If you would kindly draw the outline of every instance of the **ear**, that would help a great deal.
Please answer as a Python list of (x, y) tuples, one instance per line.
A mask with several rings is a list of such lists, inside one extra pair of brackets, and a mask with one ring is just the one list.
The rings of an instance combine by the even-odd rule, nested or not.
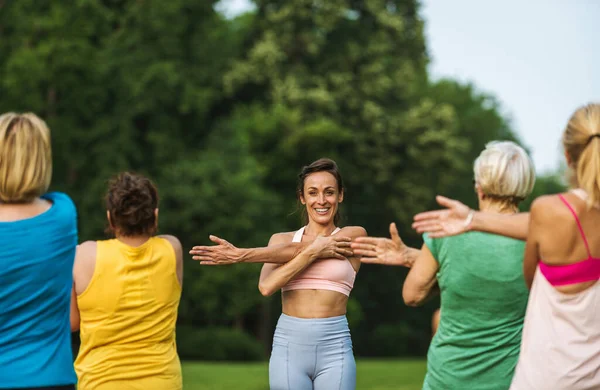
[(344, 198), (344, 191), (342, 190), (339, 195), (338, 198), (338, 203), (342, 203)]
[(568, 152), (565, 149), (564, 154), (565, 158), (568, 166), (570, 167), (572, 164), (572, 160)]
[(154, 227), (157, 231), (158, 229), (158, 220), (159, 210), (160, 209), (156, 208), (154, 210), (155, 222)]
[(481, 200), (485, 199), (485, 195), (478, 184), (475, 185), (475, 190), (477, 194), (479, 200)]
[(306, 203), (303, 193), (304, 192), (299, 192), (298, 196), (300, 201), (304, 206)]
[(107, 210), (106, 212), (106, 216), (109, 223), (109, 225), (113, 230), (114, 228), (111, 218), (110, 211)]

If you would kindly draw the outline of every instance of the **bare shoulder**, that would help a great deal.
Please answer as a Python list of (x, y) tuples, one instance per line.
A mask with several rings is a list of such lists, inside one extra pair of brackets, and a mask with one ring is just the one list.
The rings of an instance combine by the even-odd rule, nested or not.
[(570, 217), (570, 212), (568, 209), (560, 199), (558, 195), (544, 195), (535, 199), (532, 204), (530, 210), (530, 218), (539, 221), (555, 220), (562, 217)]
[(77, 246), (76, 251), (76, 261), (86, 261), (86, 259), (95, 259), (96, 255), (97, 245), (97, 241), (85, 241)]
[(172, 235), (161, 235), (157, 236), (166, 240), (173, 246), (173, 248), (178, 256), (179, 255), (182, 254), (183, 250), (182, 249), (182, 245), (179, 239), (176, 237)]
[(360, 226), (348, 226), (343, 228), (342, 228), (339, 233), (340, 234), (347, 236), (354, 239), (354, 238), (367, 236), (367, 230)]
[(269, 241), (268, 245), (270, 246), (288, 243), (292, 241), (295, 232), (279, 232), (281, 233), (276, 233), (272, 235)]
[(78, 277), (81, 275), (92, 274), (95, 268), (96, 261), (97, 241), (85, 241), (77, 246), (76, 249), (75, 259), (73, 268), (73, 272), (74, 276)]

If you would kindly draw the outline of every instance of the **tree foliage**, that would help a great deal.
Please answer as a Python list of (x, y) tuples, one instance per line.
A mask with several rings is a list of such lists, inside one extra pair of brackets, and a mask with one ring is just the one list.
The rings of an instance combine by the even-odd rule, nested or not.
[[(240, 246), (265, 246), (271, 233), (296, 229), (300, 226), (295, 189), (299, 168), (324, 155), (337, 160), (345, 179), (344, 223), (364, 226), (371, 235), (386, 235), (389, 222), (396, 221), (406, 242), (419, 246), (422, 240), (409, 228), (414, 213), (434, 207), (434, 194), (443, 193), (474, 205), (471, 163), (488, 141), (496, 139), (518, 140), (493, 97), (479, 93), (474, 86), (450, 80), (430, 81), (427, 72), (428, 57), (417, 0), (255, 0), (256, 11), (230, 20), (215, 11), (216, 1), (170, 0), (81, 0), (66, 2), (0, 1), (0, 111), (34, 111), (46, 119), (52, 130), (54, 161), (53, 189), (69, 192), (79, 208), (81, 240), (102, 238), (105, 215), (102, 204), (107, 178), (124, 169), (148, 174), (160, 187), (160, 231), (178, 235), (186, 248), (208, 242), (208, 234), (217, 234)], [(233, 327), (260, 338), (267, 347), (280, 305), (277, 299), (263, 299), (256, 288), (259, 266), (202, 267), (188, 259), (179, 322), (187, 327)], [(384, 354), (421, 354), (429, 340), (429, 316), (436, 303), (421, 309), (407, 309), (401, 302), (401, 286), (407, 270), (364, 265), (358, 277), (348, 311), (357, 354), (375, 355), (381, 339), (395, 339)], [(556, 180), (546, 177), (542, 190), (553, 191)]]

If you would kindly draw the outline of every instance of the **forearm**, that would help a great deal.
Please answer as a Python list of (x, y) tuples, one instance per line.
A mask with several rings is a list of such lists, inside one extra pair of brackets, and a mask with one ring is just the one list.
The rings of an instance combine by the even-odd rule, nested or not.
[(272, 263), (281, 264), (286, 263), (297, 257), (308, 244), (306, 243), (297, 243), (291, 242), (289, 243), (281, 244), (265, 247), (240, 249), (244, 250), (243, 251), (241, 262), (252, 263)]
[(284, 286), (297, 275), (309, 266), (316, 258), (316, 254), (307, 250), (301, 252), (289, 262), (283, 265), (278, 267), (269, 273), (265, 278), (260, 280), (259, 289), (263, 295), (267, 296), (272, 294)]
[(421, 250), (416, 248), (406, 247), (405, 250), (404, 254), (405, 262), (404, 264), (397, 264), (399, 265), (403, 265), (409, 268), (411, 268), (421, 253)]
[(403, 292), (403, 297), (406, 305), (414, 307), (420, 306), (426, 303), (432, 298), (440, 294), (439, 284), (437, 282), (430, 287), (420, 290), (415, 293), (409, 293)]
[(529, 213), (520, 213), (511, 215), (494, 213), (488, 213), (479, 211), (475, 213), (469, 229), (470, 230), (480, 231), (497, 234), (521, 240), (526, 240), (529, 227)]

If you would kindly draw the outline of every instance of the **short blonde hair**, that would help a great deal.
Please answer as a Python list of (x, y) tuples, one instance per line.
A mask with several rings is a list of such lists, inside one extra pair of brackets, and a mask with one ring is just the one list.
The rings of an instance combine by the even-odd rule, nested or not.
[(517, 204), (524, 199), (532, 192), (535, 182), (535, 172), (533, 163), (531, 159), (524, 149), (513, 142), (507, 141), (493, 141), (487, 144), (485, 148), (474, 162), (474, 172), (475, 180), (482, 192), (486, 195), (499, 201), (510, 204)]
[(0, 201), (6, 203), (26, 203), (32, 201), (46, 192), (50, 184), (52, 173), (52, 162), (50, 132), (45, 122), (33, 113), (18, 114), (10, 112), (0, 115)]
[(570, 119), (564, 132), (562, 140), (564, 148), (571, 160), (571, 167), (575, 173), (576, 184), (588, 194), (587, 202), (589, 207), (600, 203), (600, 104), (589, 104), (577, 109)]

